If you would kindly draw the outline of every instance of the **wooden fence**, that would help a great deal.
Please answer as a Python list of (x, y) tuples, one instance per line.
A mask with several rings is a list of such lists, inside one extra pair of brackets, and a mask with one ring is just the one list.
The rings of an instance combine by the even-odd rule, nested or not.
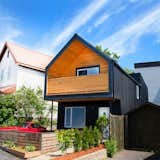
[(31, 144), (35, 146), (37, 150), (47, 150), (45, 151), (57, 150), (58, 140), (57, 142), (57, 137), (56, 133), (50, 132), (38, 133), (26, 132), (10, 131), (0, 131), (0, 144), (1, 144), (6, 141), (12, 141), (16, 144), (15, 145), (23, 147), (26, 145), (27, 145)]
[(117, 140), (118, 145), (118, 149), (120, 150), (124, 148), (124, 116), (116, 115), (110, 115), (110, 136)]

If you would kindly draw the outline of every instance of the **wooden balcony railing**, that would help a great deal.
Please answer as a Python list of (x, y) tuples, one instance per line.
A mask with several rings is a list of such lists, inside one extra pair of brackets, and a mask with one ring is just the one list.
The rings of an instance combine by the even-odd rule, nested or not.
[(54, 78), (49, 78), (47, 82), (47, 95), (61, 95), (74, 94), (97, 93), (108, 92), (109, 90), (109, 80), (107, 72), (99, 75), (77, 76), (68, 77)]

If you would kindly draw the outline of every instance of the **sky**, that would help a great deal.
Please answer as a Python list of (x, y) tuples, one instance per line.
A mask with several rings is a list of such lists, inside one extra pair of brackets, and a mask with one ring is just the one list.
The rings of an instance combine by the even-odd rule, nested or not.
[(107, 48), (113, 52), (119, 53), (120, 57), (119, 64), (123, 67), (134, 68), (134, 63), (156, 61), (160, 61), (160, 0), (83, 0), (12, 0), (0, 0), (0, 47), (2, 47), (5, 41), (11, 41), (38, 51), (55, 56), (59, 51), (76, 32), (78, 34), (83, 38), (95, 46), (100, 44), (104, 49)]

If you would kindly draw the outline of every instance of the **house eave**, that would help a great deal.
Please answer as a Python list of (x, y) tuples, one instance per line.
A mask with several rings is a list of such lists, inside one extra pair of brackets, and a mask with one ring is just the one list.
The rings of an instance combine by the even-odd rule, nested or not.
[(106, 99), (104, 98), (108, 99), (112, 99), (113, 98), (113, 94), (110, 92), (103, 92), (105, 93), (100, 93), (86, 94), (82, 94), (66, 95), (45, 95), (44, 98), (46, 100), (61, 101), (73, 101), (87, 99), (94, 100), (92, 101), (99, 99)]

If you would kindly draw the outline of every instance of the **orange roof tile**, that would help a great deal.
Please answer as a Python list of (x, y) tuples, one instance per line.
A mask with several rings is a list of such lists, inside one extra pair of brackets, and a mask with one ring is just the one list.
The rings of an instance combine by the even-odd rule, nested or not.
[[(16, 63), (22, 66), (23, 66), (34, 69), (42, 71), (44, 71), (46, 66), (48, 65), (51, 60), (52, 60), (53, 56), (51, 56), (37, 52), (32, 50), (15, 44), (10, 42), (6, 42), (4, 47), (2, 51), (3, 53), (4, 48), (7, 47), (11, 53)], [(1, 57), (2, 57), (1, 55), (0, 59), (1, 61)]]

